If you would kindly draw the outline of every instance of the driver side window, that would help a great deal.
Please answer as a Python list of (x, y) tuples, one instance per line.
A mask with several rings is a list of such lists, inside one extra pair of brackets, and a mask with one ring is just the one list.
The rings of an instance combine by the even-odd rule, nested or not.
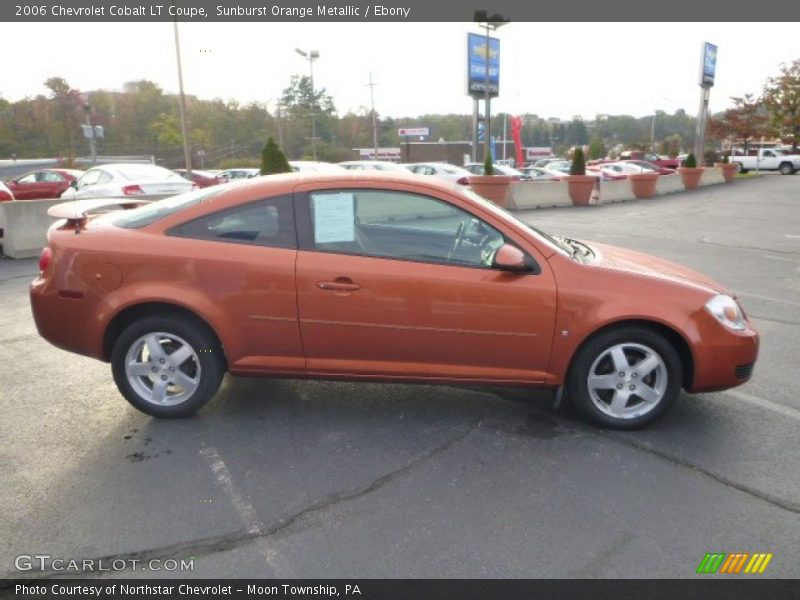
[(88, 186), (96, 184), (99, 180), (103, 172), (99, 170), (90, 170), (80, 177), (77, 184), (78, 188), (82, 188)]
[(332, 190), (310, 193), (310, 203), (314, 248), (320, 251), (361, 255), (412, 261), (491, 268), (493, 255), (506, 240), (499, 231), (466, 211), (435, 198), (411, 193), (379, 190)]

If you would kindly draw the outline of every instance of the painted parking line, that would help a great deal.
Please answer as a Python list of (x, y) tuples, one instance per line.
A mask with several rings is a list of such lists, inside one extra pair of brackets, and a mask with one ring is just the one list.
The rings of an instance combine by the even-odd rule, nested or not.
[(254, 508), (240, 493), (233, 483), (229, 470), (215, 448), (209, 447), (201, 449), (200, 453), (208, 463), (220, 486), (240, 517), (246, 527), (249, 534), (257, 535), (261, 533), (263, 529), (263, 524), (258, 517)]
[[(264, 533), (265, 528), (255, 509), (240, 492), (233, 481), (229, 470), (215, 448), (211, 447), (205, 447), (199, 452), (207, 462), (218, 483), (233, 506), (247, 529), (247, 533), (257, 537)], [(256, 541), (258, 550), (278, 578), (295, 578), (296, 575), (291, 567), (281, 554), (262, 539)]]

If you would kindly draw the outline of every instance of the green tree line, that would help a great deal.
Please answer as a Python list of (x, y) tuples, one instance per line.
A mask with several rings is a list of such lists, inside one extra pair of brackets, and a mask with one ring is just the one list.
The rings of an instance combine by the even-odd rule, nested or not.
[[(12, 102), (0, 98), (0, 159), (58, 157), (67, 162), (90, 151), (81, 127), (87, 120), (104, 127), (104, 138), (98, 141), (98, 153), (112, 155), (153, 155), (161, 165), (177, 167), (183, 162), (182, 135), (178, 97), (164, 92), (157, 84), (146, 80), (125, 83), (121, 91), (98, 90), (83, 95), (62, 78), (54, 77), (43, 82), (49, 93)], [(316, 140), (316, 153), (319, 160), (338, 161), (354, 157), (353, 149), (373, 146), (372, 113), (366, 109), (339, 114), (332, 98), (324, 88), (312, 89), (309, 77), (293, 76), (279, 99), (268, 104), (204, 99), (187, 96), (188, 131), (196, 168), (212, 168), (235, 164), (259, 166), (264, 141), (271, 136), (290, 159), (309, 159), (312, 154), (312, 118)], [(592, 120), (576, 116), (567, 121), (543, 118), (535, 114), (523, 114), (522, 145), (553, 148), (559, 155), (576, 146), (588, 146), (592, 159), (621, 148), (650, 149), (673, 155), (692, 146), (696, 119), (680, 108), (671, 115), (663, 111), (639, 118), (628, 115), (597, 115)], [(780, 73), (766, 82), (762, 95), (734, 99), (734, 107), (711, 118), (710, 143), (749, 141), (761, 135), (777, 137), (796, 146), (800, 132), (800, 60), (781, 67)], [(472, 136), (472, 116), (467, 114), (428, 114), (413, 118), (377, 117), (379, 146), (400, 146), (398, 127), (428, 127), (431, 131), (430, 141), (469, 141)], [(505, 115), (493, 115), (493, 133), (502, 137)]]

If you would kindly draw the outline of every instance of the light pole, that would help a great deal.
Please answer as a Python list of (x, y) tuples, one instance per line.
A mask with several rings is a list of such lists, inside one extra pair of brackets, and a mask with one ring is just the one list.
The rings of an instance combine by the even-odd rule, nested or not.
[(371, 105), (373, 138), (373, 160), (378, 160), (378, 138), (377, 119), (375, 111), (374, 96), (374, 86), (378, 84), (372, 80), (372, 75), (370, 71), (369, 76), (369, 83), (367, 84), (370, 88)]
[(312, 129), (311, 139), (312, 143), (312, 150), (313, 160), (317, 160), (316, 147), (315, 118), (314, 108), (316, 104), (314, 94), (313, 61), (319, 58), (319, 51), (315, 50), (310, 50), (308, 53), (295, 47), (295, 52), (297, 53), (309, 61), (311, 94), (310, 105)]
[[(490, 70), (489, 66), (490, 58), (490, 32), (495, 31), (509, 22), (498, 14), (492, 15), (490, 18), (485, 10), (474, 12), (474, 19), (481, 27), (485, 29), (485, 52), (484, 56), (485, 62), (484, 98), (485, 104), (484, 148), (484, 159), (489, 156), (491, 135), (491, 121), (489, 80)], [(499, 69), (499, 60), (498, 62), (498, 71)], [(498, 82), (499, 80), (499, 71), (498, 73)]]

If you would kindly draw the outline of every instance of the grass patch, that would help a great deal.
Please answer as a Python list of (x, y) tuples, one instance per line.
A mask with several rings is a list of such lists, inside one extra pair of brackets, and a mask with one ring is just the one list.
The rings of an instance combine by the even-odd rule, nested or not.
[(737, 173), (735, 177), (735, 179), (739, 180), (740, 179), (746, 179), (760, 177), (764, 176), (764, 173), (750, 172), (746, 173)]

